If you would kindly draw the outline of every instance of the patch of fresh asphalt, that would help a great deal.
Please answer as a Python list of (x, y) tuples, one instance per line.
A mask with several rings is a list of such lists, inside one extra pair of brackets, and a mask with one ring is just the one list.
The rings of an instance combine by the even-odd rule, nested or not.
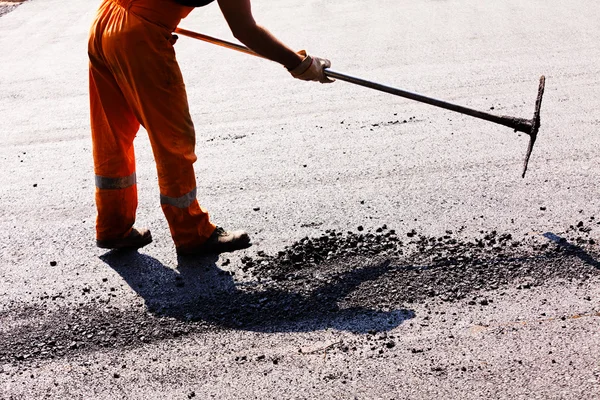
[[(393, 330), (416, 319), (415, 306), (428, 309), (417, 322), (423, 329), (446, 330), (446, 340), (455, 339), (457, 312), (438, 311), (460, 302), (470, 311), (496, 309), (496, 303), (505, 303), (514, 291), (531, 291), (553, 282), (574, 282), (580, 287), (599, 282), (600, 266), (598, 254), (591, 253), (595, 240), (591, 238), (599, 225), (594, 216), (572, 225), (562, 237), (552, 233), (530, 235), (516, 241), (510, 234), (484, 232), (475, 240), (461, 239), (459, 233), (448, 231), (439, 237), (422, 236), (413, 230), (400, 235), (384, 226), (373, 232), (358, 231), (344, 233), (329, 231), (320, 237), (305, 238), (274, 255), (259, 252), (257, 257), (243, 257), (240, 270), (219, 269), (215, 264), (216, 258), (200, 260), (180, 258), (177, 270), (170, 270), (155, 259), (137, 252), (109, 252), (101, 257), (145, 301), (125, 309), (109, 308), (111, 289), (84, 287), (84, 295), (102, 294), (81, 306), (55, 308), (47, 304), (61, 303), (62, 297), (46, 295), (33, 304), (14, 305), (0, 316), (7, 323), (0, 336), (0, 363), (6, 376), (13, 384), (28, 375), (34, 378), (48, 359), (62, 363), (107, 351), (135, 352), (140, 348), (169, 341), (215, 334), (232, 330), (271, 334), (282, 332), (346, 331), (353, 334), (320, 346), (297, 350), (298, 354), (309, 356), (316, 353), (335, 358), (365, 353), (380, 360), (395, 356), (395, 347), (401, 344), (404, 352), (432, 354), (438, 351), (432, 346), (407, 347), (406, 339)], [(450, 375), (481, 374), (482, 364), (471, 360), (452, 360), (432, 357), (430, 375), (444, 380)], [(544, 324), (600, 317), (600, 308), (589, 294), (581, 299), (590, 305), (576, 313), (541, 312), (536, 322)], [(238, 354), (233, 360), (236, 364), (257, 363), (273, 372), (285, 356), (261, 351), (260, 346), (252, 356)], [(486, 331), (515, 335), (522, 323), (518, 317), (511, 321), (472, 324), (469, 329), (476, 333)], [(352, 381), (355, 370), (334, 370), (320, 377), (323, 383)], [(115, 380), (120, 378), (127, 366), (83, 362), (82, 367), (100, 368)], [(526, 355), (511, 355), (505, 366), (521, 366)], [(597, 390), (597, 375), (589, 376), (588, 390)], [(251, 277), (243, 285), (235, 280), (236, 272)], [(562, 348), (549, 362), (555, 364)]]
[[(593, 363), (600, 354), (597, 346), (585, 347), (582, 343), (598, 341), (598, 308), (589, 298), (598, 299), (600, 279), (592, 278), (587, 284), (568, 278), (529, 287), (530, 280), (519, 286), (504, 287), (488, 292), (471, 292), (466, 299), (449, 302), (434, 298), (413, 304), (411, 313), (400, 312), (390, 326), (390, 313), (381, 321), (369, 314), (344, 316), (343, 312), (331, 315), (331, 320), (287, 324), (283, 330), (204, 330), (194, 323), (186, 323), (185, 329), (158, 339), (145, 329), (150, 325), (156, 332), (157, 326), (178, 325), (169, 319), (159, 325), (140, 313), (125, 314), (134, 336), (118, 329), (124, 325), (117, 319), (97, 320), (97, 314), (83, 315), (79, 318), (92, 334), (98, 335), (95, 323), (113, 324), (119, 334), (132, 338), (100, 346), (78, 334), (84, 346), (54, 359), (31, 359), (3, 364), (3, 377), (7, 398), (39, 398), (49, 393), (54, 398), (113, 398), (123, 396), (130, 398), (166, 397), (171, 398), (260, 398), (267, 393), (269, 398), (456, 398), (458, 394), (467, 399), (494, 398), (594, 398), (598, 392), (600, 370)], [(373, 327), (363, 334), (352, 331), (354, 324)], [(136, 340), (136, 334), (148, 335), (149, 341)], [(571, 294), (567, 302), (563, 297), (565, 289)], [(514, 308), (514, 300), (519, 298), (519, 309)], [(376, 299), (387, 297), (376, 291)], [(402, 318), (404, 323), (392, 329)], [(61, 320), (58, 325), (69, 328)]]
[[(160, 209), (150, 148), (142, 130), (136, 144), (140, 193), (139, 220), (152, 228), (156, 242), (137, 253), (105, 253), (93, 248), (93, 185), (88, 127), (85, 43), (95, 4), (81, 1), (46, 0), (29, 2), (0, 19), (0, 118), (0, 200), (0, 398), (412, 398), (597, 398), (600, 394), (599, 375), (598, 172), (597, 24), (600, 7), (592, 2), (575, 9), (566, 2), (475, 2), (384, 1), (366, 13), (362, 2), (318, 4), (292, 1), (282, 9), (254, 0), (256, 15), (285, 41), (331, 58), (339, 69), (479, 108), (510, 115), (531, 116), (538, 75), (548, 75), (541, 130), (526, 181), (518, 177), (526, 140), (498, 127), (341, 83), (325, 86), (295, 82), (280, 67), (181, 38), (177, 47), (198, 132), (198, 174), (202, 202), (220, 225), (249, 228), (256, 246), (242, 253), (202, 260), (176, 259)], [(196, 11), (181, 25), (227, 38), (229, 34), (215, 7)], [(312, 21), (299, 38), (296, 21)]]

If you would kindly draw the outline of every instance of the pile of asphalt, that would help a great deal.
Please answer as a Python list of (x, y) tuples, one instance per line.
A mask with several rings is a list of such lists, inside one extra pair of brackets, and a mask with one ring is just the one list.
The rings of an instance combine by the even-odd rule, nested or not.
[[(96, 303), (66, 304), (62, 310), (48, 312), (47, 303), (61, 300), (49, 295), (38, 303), (10, 309), (0, 319), (23, 319), (16, 329), (0, 331), (0, 365), (7, 363), (20, 364), (28, 361), (67, 356), (78, 352), (109, 348), (126, 348), (209, 330), (234, 329), (267, 332), (311, 331), (329, 327), (372, 335), (382, 331), (381, 349), (394, 345), (385, 332), (413, 317), (412, 304), (431, 300), (451, 302), (466, 298), (470, 306), (485, 307), (494, 301), (485, 294), (492, 292), (500, 294), (509, 287), (526, 290), (554, 279), (582, 282), (600, 274), (599, 249), (592, 233), (600, 223), (593, 217), (577, 222), (560, 235), (549, 233), (529, 233), (516, 238), (512, 234), (484, 230), (476, 238), (463, 238), (460, 232), (447, 231), (438, 236), (423, 235), (413, 230), (400, 233), (383, 226), (373, 231), (365, 231), (361, 226), (354, 232), (326, 231), (317, 237), (306, 237), (272, 255), (259, 252), (253, 257), (243, 257), (239, 266), (210, 264), (195, 269), (180, 265), (174, 279), (158, 282), (159, 276), (148, 278), (166, 290), (172, 290), (168, 301), (137, 288), (142, 301), (128, 309), (108, 308)], [(202, 272), (202, 281), (213, 279), (217, 289), (221, 279), (232, 283), (229, 289), (208, 290), (194, 284)], [(135, 256), (129, 256), (123, 269), (130, 268)], [(244, 274), (246, 279), (235, 279)]]
[[(598, 247), (590, 235), (594, 227), (600, 224), (591, 216), (587, 222), (580, 221), (569, 227), (562, 237), (550, 232), (527, 234), (516, 240), (511, 234), (494, 231), (480, 231), (480, 237), (471, 240), (462, 238), (451, 230), (438, 237), (420, 235), (414, 230), (401, 234), (387, 229), (385, 225), (373, 232), (364, 232), (360, 226), (357, 233), (328, 231), (320, 237), (312, 238), (306, 237), (273, 256), (259, 253), (259, 257), (242, 259), (243, 267), (262, 279), (270, 279), (289, 290), (314, 290), (324, 283), (351, 286), (370, 280), (377, 280), (372, 289), (352, 291), (352, 296), (361, 307), (377, 307), (408, 304), (436, 296), (444, 301), (453, 301), (465, 298), (472, 292), (497, 289), (515, 284), (517, 288), (531, 288), (554, 278), (585, 281), (599, 273), (600, 264), (592, 254), (598, 254)], [(358, 260), (365, 257), (372, 261), (362, 266)], [(564, 262), (571, 258), (578, 262)]]

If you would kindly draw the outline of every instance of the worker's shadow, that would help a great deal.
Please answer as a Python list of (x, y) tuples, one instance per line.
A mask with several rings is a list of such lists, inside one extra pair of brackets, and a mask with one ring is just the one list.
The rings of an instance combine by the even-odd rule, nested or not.
[(330, 281), (308, 291), (290, 284), (291, 289), (283, 289), (278, 285), (257, 282), (237, 283), (230, 272), (222, 270), (216, 265), (217, 257), (198, 259), (179, 258), (177, 269), (169, 268), (154, 258), (137, 252), (110, 252), (99, 257), (118, 273), (145, 301), (148, 311), (156, 315), (171, 317), (184, 321), (203, 321), (223, 327), (261, 332), (286, 331), (311, 331), (332, 328), (359, 333), (374, 331), (387, 331), (414, 317), (414, 312), (409, 310), (376, 310), (359, 307), (341, 308), (337, 304), (362, 284), (376, 279), (389, 270), (389, 261), (380, 262), (332, 277)]

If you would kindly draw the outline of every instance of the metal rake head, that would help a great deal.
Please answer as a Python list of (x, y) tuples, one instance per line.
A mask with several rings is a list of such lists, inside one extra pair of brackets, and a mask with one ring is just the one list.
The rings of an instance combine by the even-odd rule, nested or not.
[(529, 132), (527, 132), (530, 138), (527, 151), (524, 162), (524, 166), (522, 176), (524, 178), (528, 167), (528, 163), (532, 152), (533, 147), (536, 141), (538, 132), (541, 124), (540, 121), (540, 111), (542, 102), (542, 98), (544, 93), (545, 87), (545, 76), (541, 76), (539, 85), (538, 94), (536, 101), (534, 113), (533, 117), (531, 121), (531, 128)]

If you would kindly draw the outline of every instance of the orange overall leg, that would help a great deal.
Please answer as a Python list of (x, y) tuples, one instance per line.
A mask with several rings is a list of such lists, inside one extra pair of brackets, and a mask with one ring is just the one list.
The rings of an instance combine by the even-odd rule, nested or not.
[(135, 159), (133, 141), (140, 125), (124, 97), (111, 71), (104, 63), (98, 47), (98, 39), (94, 34), (90, 41), (90, 58), (89, 81), (93, 151), (96, 180), (96, 202), (98, 214), (96, 223), (97, 239), (102, 240), (120, 239), (128, 235), (135, 221), (136, 211), (138, 201), (135, 174)]
[[(208, 213), (200, 207), (196, 198), (196, 182), (193, 164), (196, 160), (195, 150), (195, 131), (190, 115), (184, 83), (171, 42), (171, 30), (151, 22), (108, 0), (106, 26), (101, 43), (104, 60), (136, 120), (142, 124), (148, 132), (157, 166), (162, 208), (168, 222), (175, 245), (179, 248), (193, 247), (202, 243), (211, 235), (216, 227), (210, 222)], [(121, 114), (120, 123), (130, 119), (130, 113)], [(124, 153), (117, 158), (129, 159)], [(131, 149), (131, 160), (133, 163), (133, 153)]]

